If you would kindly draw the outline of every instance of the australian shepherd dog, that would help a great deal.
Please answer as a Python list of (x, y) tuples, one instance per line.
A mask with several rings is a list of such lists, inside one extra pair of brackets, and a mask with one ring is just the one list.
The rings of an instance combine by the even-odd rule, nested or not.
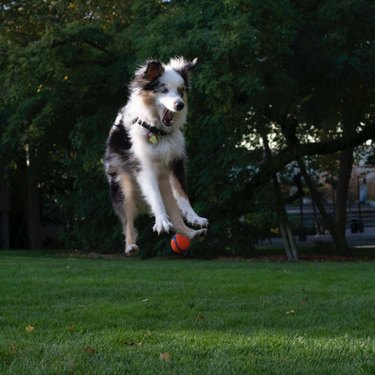
[[(180, 56), (165, 64), (155, 60), (148, 61), (135, 72), (135, 77), (130, 86), (130, 96), (128, 102), (119, 112), (108, 136), (105, 158), (105, 170), (110, 186), (110, 193), (114, 210), (120, 219), (126, 241), (125, 254), (131, 255), (139, 251), (136, 241), (137, 237), (134, 220), (144, 206), (149, 208), (155, 219), (153, 230), (159, 234), (173, 230), (192, 239), (206, 235), (208, 221), (195, 213), (188, 199), (185, 176), (186, 153), (184, 136), (182, 131), (187, 115), (187, 96), (191, 75), (198, 59), (188, 61)], [(195, 229), (188, 227), (186, 223), (190, 223)]]

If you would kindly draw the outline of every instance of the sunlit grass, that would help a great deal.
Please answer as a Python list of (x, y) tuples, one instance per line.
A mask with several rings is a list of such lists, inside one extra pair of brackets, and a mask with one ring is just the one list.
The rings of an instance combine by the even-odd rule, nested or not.
[(197, 261), (78, 259), (63, 256), (0, 252), (0, 374), (11, 374), (282, 374), (375, 374), (375, 263), (285, 263)]

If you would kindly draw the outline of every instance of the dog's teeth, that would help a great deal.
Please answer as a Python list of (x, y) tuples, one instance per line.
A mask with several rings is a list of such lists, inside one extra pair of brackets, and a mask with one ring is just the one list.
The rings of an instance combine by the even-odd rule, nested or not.
[(168, 110), (169, 109), (165, 109), (162, 120), (163, 124), (167, 126), (171, 126), (173, 123), (174, 114), (173, 112)]

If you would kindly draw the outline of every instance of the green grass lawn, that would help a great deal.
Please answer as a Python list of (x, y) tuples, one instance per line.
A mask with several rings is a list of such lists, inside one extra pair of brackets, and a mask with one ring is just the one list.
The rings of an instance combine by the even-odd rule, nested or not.
[(20, 252), (0, 252), (0, 374), (186, 374), (226, 374), (299, 374), (328, 375), (341, 374), (375, 374), (375, 263), (276, 263), (237, 261), (222, 261), (93, 259)]

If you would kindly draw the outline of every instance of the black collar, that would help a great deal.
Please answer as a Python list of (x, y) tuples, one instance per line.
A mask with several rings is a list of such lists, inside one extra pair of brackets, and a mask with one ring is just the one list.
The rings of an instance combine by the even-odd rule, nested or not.
[(158, 137), (164, 136), (168, 134), (170, 134), (169, 133), (162, 129), (156, 127), (144, 121), (143, 121), (137, 117), (133, 120), (133, 124), (136, 123), (149, 131), (149, 132)]

